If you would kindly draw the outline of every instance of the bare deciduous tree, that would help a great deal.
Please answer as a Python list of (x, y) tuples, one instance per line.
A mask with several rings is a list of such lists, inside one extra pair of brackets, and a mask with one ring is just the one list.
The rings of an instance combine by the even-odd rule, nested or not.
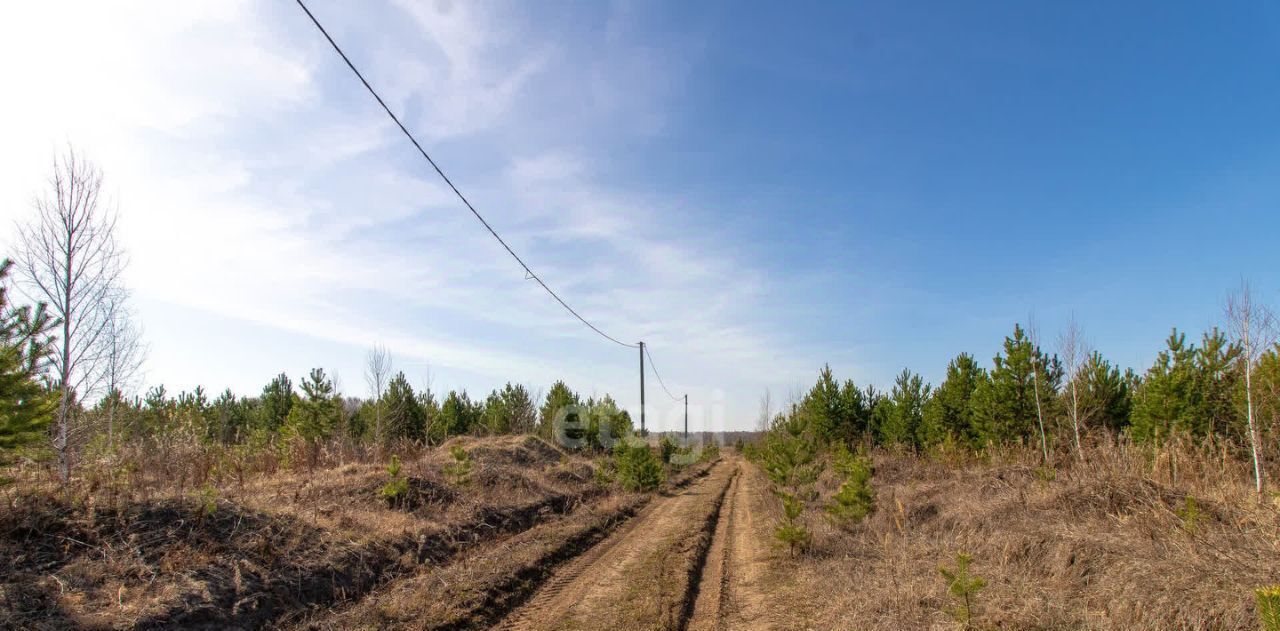
[(383, 345), (375, 345), (368, 353), (366, 362), (365, 377), (373, 399), (374, 415), (374, 438), (379, 445), (383, 439), (383, 416), (382, 411), (383, 397), (392, 369), (392, 358), (388, 350)]
[(771, 393), (766, 387), (765, 393), (761, 397), (757, 422), (757, 431), (764, 432), (768, 431), (771, 427), (773, 408)]
[(115, 212), (101, 199), (103, 176), (97, 167), (70, 148), (60, 157), (55, 158), (48, 191), (34, 201), (35, 215), (31, 223), (18, 226), (19, 240), (17, 258), (26, 288), (33, 299), (45, 302), (61, 325), (52, 363), (61, 393), (53, 446), (58, 455), (60, 474), (64, 483), (70, 480), (70, 461), (69, 450), (73, 401), (86, 399), (102, 385), (108, 355), (109, 303), (120, 276), (123, 260), (115, 238)]
[(117, 289), (110, 294), (107, 300), (106, 358), (103, 378), (106, 391), (108, 446), (114, 446), (115, 434), (115, 415), (118, 404), (128, 389), (134, 388), (147, 352), (141, 340), (141, 331), (127, 302), (128, 294), (122, 289)]
[(1260, 446), (1254, 413), (1252, 376), (1257, 362), (1263, 353), (1275, 343), (1275, 317), (1269, 308), (1254, 301), (1250, 285), (1242, 279), (1239, 289), (1229, 296), (1225, 311), (1230, 330), (1241, 350), (1240, 357), (1245, 384), (1246, 418), (1257, 493), (1261, 494), (1263, 490), (1263, 473), (1260, 458)]
[(1073, 313), (1066, 329), (1059, 335), (1058, 344), (1066, 374), (1069, 400), (1067, 410), (1072, 422), (1075, 449), (1078, 459), (1084, 460), (1081, 442), (1081, 426), (1084, 421), (1078, 388), (1078, 384), (1085, 358), (1089, 355), (1090, 351)]
[(1047, 438), (1043, 414), (1043, 407), (1040, 392), (1041, 387), (1038, 378), (1041, 368), (1042, 357), (1039, 346), (1039, 334), (1034, 314), (1031, 314), (1028, 319), (1028, 333), (1033, 352), (1031, 357), (1034, 395), (1044, 463), (1049, 464), (1049, 454), (1047, 446)]

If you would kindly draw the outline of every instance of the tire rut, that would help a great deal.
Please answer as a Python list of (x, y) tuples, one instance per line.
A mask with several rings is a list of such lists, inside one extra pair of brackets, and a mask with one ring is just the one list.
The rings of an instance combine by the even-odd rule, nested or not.
[[(716, 502), (711, 519), (716, 519), (728, 490), (738, 471), (738, 464), (722, 462), (699, 480), (671, 496), (655, 499), (636, 516), (613, 532), (608, 538), (562, 566), (527, 602), (494, 628), (525, 631), (557, 628), (595, 628), (627, 599), (632, 578), (652, 556), (662, 552), (688, 530), (689, 518), (707, 510), (707, 502)], [(706, 553), (705, 549), (697, 553), (691, 578), (696, 580)], [(697, 582), (685, 595), (686, 600), (696, 594)], [(691, 609), (687, 603), (675, 603), (687, 612)]]
[(757, 510), (761, 503), (759, 471), (749, 464), (740, 465), (739, 474), (735, 477), (715, 532), (715, 539), (709, 552), (693, 615), (687, 627), (692, 631), (716, 631), (730, 629), (768, 629), (768, 591), (763, 584), (770, 556), (769, 535), (757, 520)]
[(687, 628), (694, 631), (707, 631), (727, 628), (725, 617), (730, 605), (732, 578), (733, 532), (735, 513), (738, 508), (738, 490), (741, 484), (741, 470), (732, 481), (718, 519), (712, 544), (704, 563), (702, 579)]

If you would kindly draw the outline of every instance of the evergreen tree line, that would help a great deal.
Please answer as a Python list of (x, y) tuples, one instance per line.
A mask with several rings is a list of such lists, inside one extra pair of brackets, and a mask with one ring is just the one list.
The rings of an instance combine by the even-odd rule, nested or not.
[(1057, 355), (1049, 354), (1031, 340), (1023, 326), (1017, 325), (989, 366), (983, 366), (971, 355), (963, 352), (948, 363), (944, 381), (935, 388), (907, 368), (898, 374), (889, 392), (856, 386), (852, 380), (838, 381), (828, 365), (821, 370), (814, 386), (785, 413), (771, 420), (774, 426), (793, 419), (802, 421), (813, 436), (821, 440), (927, 449), (947, 445), (980, 449), (993, 444), (1021, 443), (1049, 450), (1063, 446), (1077, 449), (1076, 429), (1085, 443), (1102, 432), (1126, 435), (1136, 442), (1158, 442), (1177, 436), (1211, 440), (1247, 449), (1249, 442), (1244, 374), (1248, 369), (1253, 380), (1252, 406), (1263, 444), (1274, 444), (1280, 436), (1280, 345), (1267, 348), (1253, 361), (1246, 361), (1241, 346), (1216, 328), (1203, 334), (1199, 343), (1188, 342), (1185, 333), (1174, 330), (1152, 366), (1140, 375), (1130, 369), (1122, 370), (1097, 352), (1087, 354), (1070, 375)]
[(584, 399), (560, 380), (551, 386), (539, 407), (525, 385), (507, 383), (481, 399), (473, 399), (466, 390), (451, 390), (440, 399), (429, 389), (415, 390), (402, 371), (389, 380), (381, 398), (344, 397), (324, 370), (317, 368), (296, 385), (287, 374), (281, 373), (264, 386), (258, 397), (236, 396), (229, 389), (211, 399), (202, 387), (172, 397), (162, 385), (152, 388), (143, 396), (127, 400), (115, 391), (84, 413), (96, 421), (101, 439), (106, 439), (104, 420), (111, 408), (114, 420), (113, 439), (124, 443), (179, 438), (211, 444), (270, 444), (297, 438), (314, 445), (331, 439), (385, 445), (404, 441), (433, 446), (459, 434), (474, 436), (531, 433), (552, 437), (552, 425), (563, 407), (583, 418), (589, 445), (599, 446), (602, 425), (619, 437), (631, 432), (630, 416), (608, 395)]

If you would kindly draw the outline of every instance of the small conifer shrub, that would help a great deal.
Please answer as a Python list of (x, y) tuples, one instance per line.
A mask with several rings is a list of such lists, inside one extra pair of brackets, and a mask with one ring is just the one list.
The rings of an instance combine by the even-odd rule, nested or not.
[(627, 491), (641, 491), (654, 490), (662, 481), (662, 468), (660, 462), (647, 445), (641, 442), (632, 446), (626, 439), (617, 443), (614, 450), (614, 456), (617, 468), (617, 480)]
[(200, 510), (202, 518), (211, 516), (217, 511), (217, 500), (219, 496), (218, 489), (207, 483), (201, 490), (199, 498), (200, 500)]
[(1200, 509), (1197, 501), (1192, 495), (1187, 495), (1184, 500), (1184, 506), (1175, 512), (1181, 521), (1183, 530), (1190, 535), (1195, 535), (1199, 528), (1199, 524), (1203, 518), (1203, 514)]
[(1263, 631), (1280, 631), (1280, 585), (1274, 585), (1255, 590), (1256, 608), (1260, 623)]
[(670, 436), (663, 434), (659, 440), (659, 449), (661, 461), (668, 464), (671, 463), (672, 456), (678, 452), (679, 446)]
[(947, 612), (954, 618), (963, 625), (965, 629), (973, 628), (974, 609), (977, 595), (987, 584), (984, 578), (973, 575), (970, 571), (972, 556), (962, 552), (957, 554), (954, 569), (943, 567), (938, 568), (942, 576), (946, 580), (949, 594), (956, 600), (956, 606)]
[(813, 486), (821, 470), (821, 464), (815, 461), (816, 448), (803, 420), (796, 419), (781, 431), (768, 436), (761, 457), (763, 467), (774, 487), (774, 492), (783, 502), (783, 516), (775, 529), (775, 537), (787, 547), (792, 556), (808, 547), (811, 536), (803, 520), (805, 501), (811, 499), (816, 495)]
[(710, 442), (701, 448), (700, 455), (701, 460), (709, 462), (717, 460), (720, 454), (720, 449), (718, 444), (714, 442)]
[(875, 494), (870, 485), (872, 470), (870, 461), (867, 457), (849, 452), (842, 444), (837, 449), (834, 460), (835, 469), (845, 478), (838, 491), (826, 507), (827, 514), (837, 525), (848, 527), (858, 523), (875, 510)]
[(409, 491), (408, 480), (402, 474), (402, 467), (398, 455), (392, 455), (387, 471), (391, 480), (380, 489), (379, 493), (387, 502), (389, 507), (395, 507), (402, 504)]
[(470, 475), (473, 468), (473, 462), (468, 452), (460, 445), (456, 444), (450, 447), (450, 453), (455, 462), (445, 467), (445, 472), (454, 480), (455, 484), (466, 484), (470, 479)]
[(797, 550), (805, 550), (811, 542), (811, 536), (809, 532), (800, 521), (804, 508), (804, 503), (795, 496), (785, 492), (778, 492), (783, 504), (783, 518), (775, 529), (775, 537), (788, 548), (790, 555), (794, 557)]

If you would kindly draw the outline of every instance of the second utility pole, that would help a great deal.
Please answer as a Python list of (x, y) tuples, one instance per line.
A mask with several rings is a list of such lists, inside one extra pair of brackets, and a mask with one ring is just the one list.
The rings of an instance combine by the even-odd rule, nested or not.
[(645, 426), (645, 405), (644, 368), (645, 342), (639, 342), (640, 360), (640, 406), (641, 436), (647, 437)]
[(688, 441), (688, 396), (686, 393), (684, 396), (684, 440), (687, 447)]

